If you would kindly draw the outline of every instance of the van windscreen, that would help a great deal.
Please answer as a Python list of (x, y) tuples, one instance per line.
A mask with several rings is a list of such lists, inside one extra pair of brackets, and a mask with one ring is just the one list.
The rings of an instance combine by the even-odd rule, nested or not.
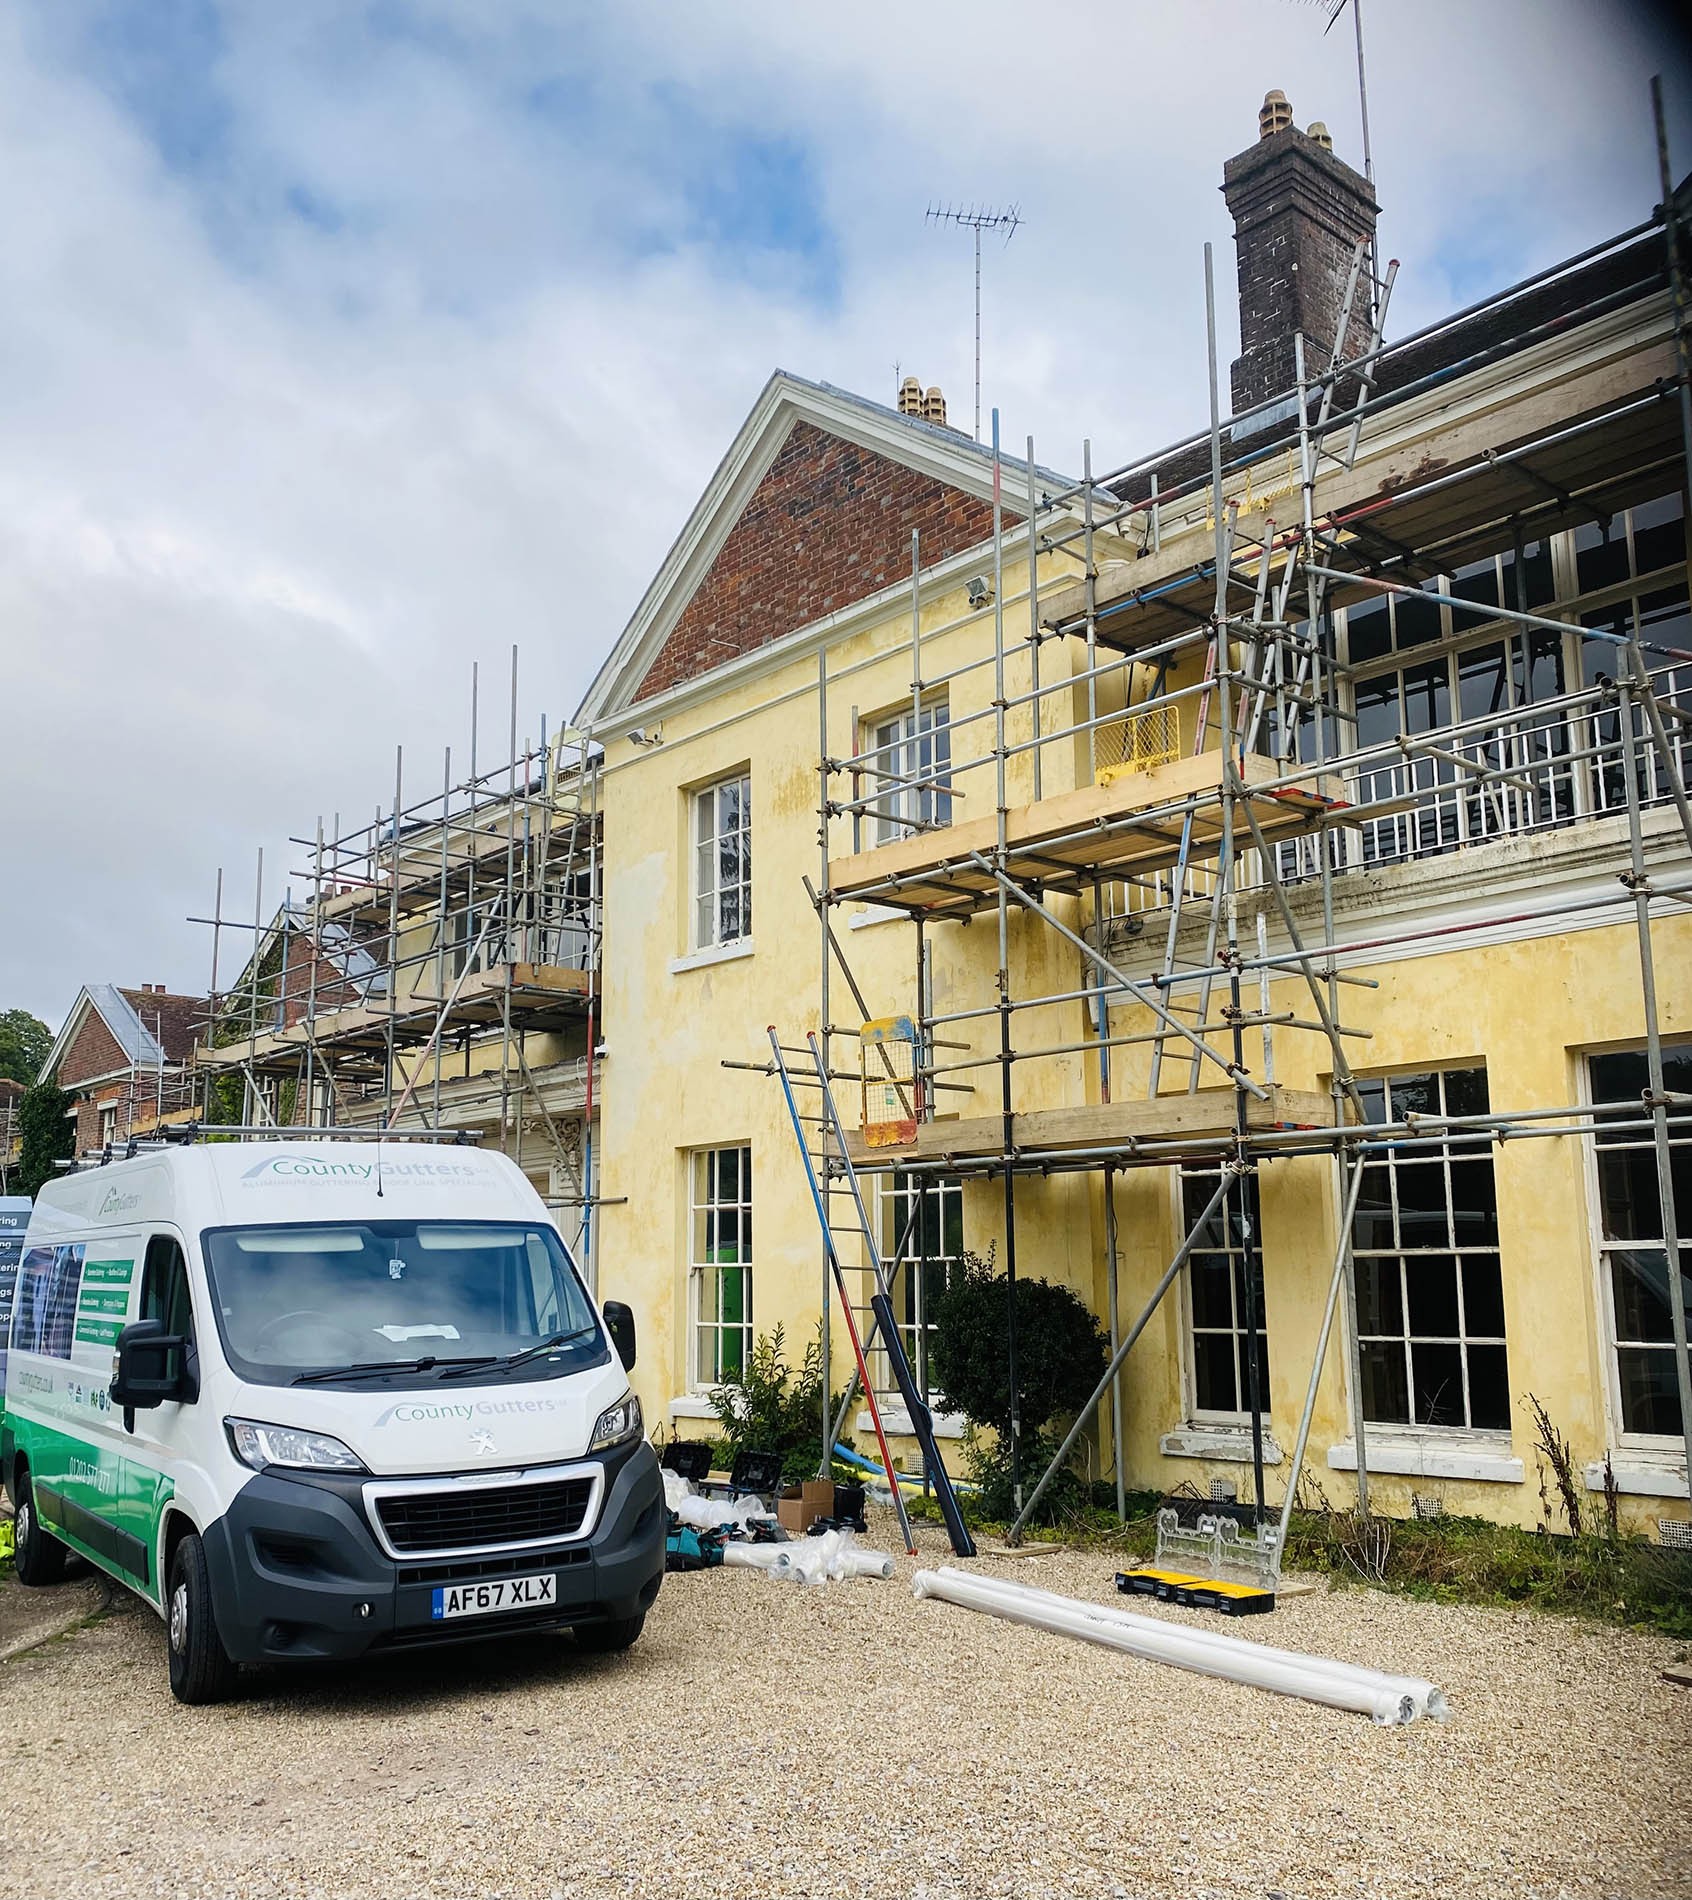
[[(282, 1385), (308, 1373), (332, 1384), (338, 1370), (365, 1380), (391, 1373), (433, 1378), (454, 1366), (486, 1359), (489, 1378), (533, 1378), (606, 1361), (610, 1351), (569, 1254), (550, 1224), (373, 1221), (213, 1229), (202, 1236), (218, 1330), (231, 1365), (244, 1379)], [(499, 1363), (552, 1339), (557, 1347), (508, 1368)]]

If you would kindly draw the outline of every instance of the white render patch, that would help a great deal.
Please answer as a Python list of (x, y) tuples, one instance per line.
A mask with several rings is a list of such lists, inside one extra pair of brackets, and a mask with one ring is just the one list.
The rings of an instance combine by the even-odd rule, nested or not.
[[(1524, 1462), (1511, 1454), (1507, 1439), (1495, 1442), (1450, 1443), (1424, 1438), (1371, 1432), (1365, 1435), (1367, 1462), (1370, 1473), (1513, 1484), (1525, 1482)], [(1331, 1446), (1326, 1456), (1330, 1470), (1356, 1471), (1357, 1455), (1354, 1441)]]
[[(1689, 1494), (1683, 1460), (1668, 1457), (1658, 1458), (1638, 1453), (1611, 1459), (1610, 1468), (1619, 1495), (1655, 1498), (1687, 1498)], [(1599, 1461), (1586, 1464), (1584, 1475), (1586, 1490), (1601, 1495), (1605, 1488), (1605, 1464)]]
[[(900, 1404), (883, 1406), (881, 1414), (883, 1427), (890, 1436), (915, 1436), (915, 1427), (909, 1412)], [(962, 1440), (967, 1422), (962, 1414), (954, 1414), (936, 1410), (933, 1414), (933, 1433), (936, 1439)], [(856, 1416), (854, 1429), (860, 1433), (873, 1433), (874, 1421), (867, 1409), (861, 1409)]]
[(750, 936), (692, 951), (671, 960), (667, 971), (672, 975), (750, 957), (755, 951), (754, 941)]
[[(1250, 1464), (1254, 1461), (1250, 1429), (1219, 1427), (1193, 1426), (1165, 1434), (1159, 1439), (1159, 1451), (1163, 1456), (1209, 1460), (1227, 1463)], [(1270, 1467), (1281, 1465), (1283, 1458), (1282, 1448), (1265, 1423), (1262, 1435), (1263, 1463)]]

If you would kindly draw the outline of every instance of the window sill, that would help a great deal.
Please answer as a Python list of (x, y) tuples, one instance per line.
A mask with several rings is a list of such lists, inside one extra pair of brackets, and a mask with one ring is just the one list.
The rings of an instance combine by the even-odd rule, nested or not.
[(711, 1404), (702, 1394), (683, 1394), (672, 1399), (668, 1406), (669, 1416), (673, 1419), (717, 1420), (719, 1416)]
[[(932, 1414), (934, 1435), (937, 1440), (959, 1440), (963, 1438), (967, 1422), (961, 1414), (944, 1413), (937, 1410)], [(914, 1436), (914, 1425), (910, 1415), (903, 1405), (882, 1408), (881, 1416), (884, 1430), (891, 1435)], [(858, 1433), (874, 1434), (874, 1420), (866, 1408), (857, 1412), (854, 1428)]]
[[(1634, 1452), (1611, 1457), (1611, 1465), (1617, 1489), (1622, 1496), (1687, 1499), (1689, 1494), (1683, 1462), (1670, 1456), (1659, 1458), (1648, 1452)], [(1603, 1493), (1605, 1465), (1595, 1461), (1585, 1467), (1585, 1485), (1589, 1492)]]
[(848, 919), (848, 928), (854, 931), (864, 929), (885, 922), (907, 920), (907, 913), (890, 906), (871, 903), (852, 913)]
[[(1165, 1434), (1159, 1440), (1159, 1452), (1166, 1457), (1189, 1458), (1250, 1465), (1253, 1460), (1252, 1438), (1249, 1428), (1240, 1429), (1222, 1426), (1196, 1425)], [(1283, 1461), (1283, 1453), (1271, 1431), (1266, 1426), (1263, 1433), (1263, 1458), (1266, 1466), (1279, 1466)]]
[(750, 957), (754, 954), (754, 940), (749, 937), (693, 951), (671, 960), (668, 966), (669, 973), (674, 974)]
[[(1451, 1440), (1387, 1435), (1374, 1432), (1366, 1434), (1368, 1468), (1371, 1473), (1496, 1483), (1521, 1484), (1524, 1480), (1524, 1462), (1511, 1454), (1508, 1439)], [(1329, 1447), (1327, 1464), (1332, 1470), (1355, 1471), (1358, 1464), (1354, 1440)]]

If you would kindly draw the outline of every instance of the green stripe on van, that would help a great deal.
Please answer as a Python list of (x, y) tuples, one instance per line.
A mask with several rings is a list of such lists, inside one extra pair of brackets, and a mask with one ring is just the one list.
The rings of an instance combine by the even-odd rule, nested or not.
[(161, 1516), (174, 1494), (174, 1482), (153, 1466), (126, 1456), (109, 1441), (64, 1432), (37, 1419), (12, 1412), (7, 1415), (17, 1444), (49, 1499), (43, 1499), (42, 1520), (53, 1523), (53, 1534), (107, 1571), (140, 1588), (153, 1603), (159, 1600), (158, 1580), (152, 1574)]
[(84, 1288), (103, 1285), (127, 1287), (132, 1280), (135, 1263), (133, 1259), (102, 1259), (85, 1261), (81, 1281)]
[(126, 1314), (129, 1296), (126, 1289), (119, 1287), (91, 1287), (84, 1285), (80, 1298), (80, 1312), (84, 1314)]
[(123, 1317), (108, 1318), (85, 1315), (77, 1319), (74, 1336), (76, 1342), (102, 1346), (116, 1346), (125, 1321)]

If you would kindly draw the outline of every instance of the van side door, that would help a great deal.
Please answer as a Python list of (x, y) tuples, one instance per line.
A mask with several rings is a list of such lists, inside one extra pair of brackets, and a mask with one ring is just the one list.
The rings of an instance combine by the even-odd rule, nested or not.
[(106, 1232), (93, 1239), (40, 1245), (27, 1249), (20, 1267), (8, 1377), (9, 1421), (19, 1448), (27, 1459), (40, 1520), (68, 1544), (129, 1582), (133, 1574), (117, 1560), (115, 1545), (123, 1456), (121, 1420), (109, 1405), (112, 1350), (133, 1305), (141, 1241), (135, 1234)]
[(191, 1436), (196, 1429), (199, 1368), (195, 1315), (188, 1268), (181, 1240), (170, 1232), (155, 1232), (146, 1243), (137, 1318), (162, 1320), (167, 1332), (189, 1341), (183, 1356), (185, 1383), (184, 1398), (135, 1412), (133, 1428), (126, 1440), (121, 1497), (121, 1562), (151, 1599), (158, 1601), (162, 1582), (155, 1574), (160, 1518), (175, 1493), (178, 1468), (190, 1449)]

